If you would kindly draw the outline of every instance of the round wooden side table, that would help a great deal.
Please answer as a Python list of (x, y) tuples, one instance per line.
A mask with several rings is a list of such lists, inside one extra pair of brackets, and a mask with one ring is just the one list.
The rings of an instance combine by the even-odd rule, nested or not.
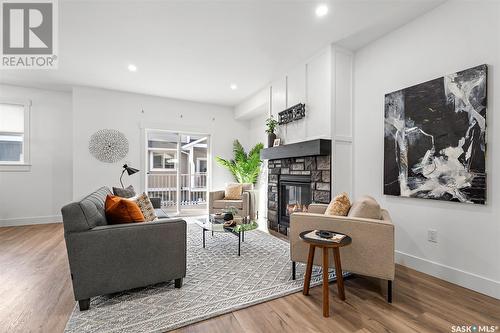
[(328, 250), (333, 249), (338, 291), (338, 295), (341, 300), (345, 300), (345, 295), (339, 248), (351, 244), (352, 240), (348, 235), (329, 230), (327, 230), (336, 234), (346, 235), (341, 241), (336, 242), (326, 239), (319, 239), (316, 237), (309, 237), (308, 234), (316, 232), (314, 230), (308, 230), (300, 233), (299, 237), (305, 242), (309, 244), (309, 251), (307, 265), (304, 282), (303, 292), (304, 296), (309, 294), (310, 283), (314, 258), (315, 250), (317, 247), (322, 249), (323, 259), (322, 263), (323, 277), (323, 317), (329, 317), (329, 294), (328, 257)]

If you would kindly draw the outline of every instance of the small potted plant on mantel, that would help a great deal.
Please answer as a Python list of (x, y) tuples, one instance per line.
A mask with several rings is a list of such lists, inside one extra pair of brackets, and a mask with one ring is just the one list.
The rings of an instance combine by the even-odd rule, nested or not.
[(278, 121), (271, 115), (270, 117), (266, 119), (266, 132), (268, 135), (268, 147), (273, 147), (276, 136), (275, 131), (278, 124)]

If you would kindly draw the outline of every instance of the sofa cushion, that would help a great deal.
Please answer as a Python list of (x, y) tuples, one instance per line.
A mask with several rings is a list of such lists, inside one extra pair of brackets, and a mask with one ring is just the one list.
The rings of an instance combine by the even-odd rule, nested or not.
[(84, 198), (78, 203), (81, 208), (86, 220), (89, 230), (97, 226), (107, 225), (105, 210), (105, 198), (112, 192), (106, 187), (102, 187), (95, 191)]
[(132, 185), (130, 185), (126, 188), (123, 188), (113, 187), (113, 193), (116, 197), (117, 196), (124, 198), (130, 198), (135, 196), (136, 194), (136, 193)]
[(223, 199), (225, 200), (214, 200), (212, 209), (213, 208), (220, 209), (230, 208), (228, 207), (234, 207), (238, 209), (242, 209), (243, 207), (243, 201), (241, 200), (227, 200)]
[(331, 201), (326, 209), (324, 214), (326, 215), (347, 216), (348, 213), (351, 206), (349, 198), (347, 194), (348, 193), (343, 193), (339, 194)]
[(229, 200), (237, 200), (241, 199), (243, 184), (237, 183), (230, 183), (226, 185), (224, 199)]
[(381, 210), (380, 206), (374, 198), (366, 195), (367, 196), (363, 196), (354, 202), (348, 214), (349, 217), (367, 218), (374, 219), (381, 219)]
[(106, 199), (105, 205), (106, 217), (108, 224), (119, 224), (141, 222), (145, 221), (144, 217), (138, 205), (134, 201), (119, 197), (118, 196), (108, 195)]
[(73, 202), (64, 206), (61, 210), (63, 218), (64, 229), (65, 233), (85, 231), (92, 229), (97, 226), (107, 225), (104, 204), (106, 196), (111, 193), (107, 187), (101, 187), (101, 188), (87, 196), (78, 202)]
[(142, 193), (142, 194), (130, 199), (137, 204), (141, 211), (143, 215), (146, 222), (150, 222), (158, 219), (154, 208), (147, 194), (146, 193)]

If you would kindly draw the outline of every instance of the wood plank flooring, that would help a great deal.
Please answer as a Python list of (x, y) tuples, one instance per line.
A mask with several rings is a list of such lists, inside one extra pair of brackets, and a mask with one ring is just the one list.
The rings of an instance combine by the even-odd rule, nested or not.
[(74, 306), (69, 269), (61, 224), (48, 224), (33, 226), (0, 228), (0, 332), (62, 332)]
[[(500, 301), (401, 266), (397, 266), (394, 287), (393, 304), (385, 302), (386, 284), (375, 279), (356, 277), (345, 281), (346, 301), (342, 302), (338, 299), (335, 285), (330, 285), (330, 318), (322, 318), (321, 287), (312, 288), (308, 297), (298, 293), (227, 314), (175, 330), (176, 333), (245, 332), (440, 332), (451, 332), (451, 325), (489, 325), (500, 326)], [(61, 223), (33, 226), (0, 228), (0, 332), (62, 332), (75, 304), (73, 298), (62, 228)]]

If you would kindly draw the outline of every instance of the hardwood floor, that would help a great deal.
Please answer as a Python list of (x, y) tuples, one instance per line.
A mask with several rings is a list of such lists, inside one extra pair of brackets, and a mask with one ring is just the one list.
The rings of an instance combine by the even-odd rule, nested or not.
[(62, 332), (74, 306), (70, 276), (63, 234), (62, 224), (48, 224), (44, 225), (0, 228), (0, 332)]
[[(500, 326), (500, 301), (398, 265), (394, 287), (393, 304), (385, 302), (386, 284), (374, 279), (356, 277), (345, 281), (346, 302), (338, 300), (335, 284), (330, 286), (330, 318), (322, 318), (322, 298), (321, 287), (311, 288), (309, 297), (298, 293), (227, 314), (173, 331), (177, 333), (191, 332), (342, 332), (451, 332), (451, 325), (487, 325)], [(62, 332), (75, 304), (73, 298), (62, 228), (60, 224), (0, 228), (0, 332)]]

